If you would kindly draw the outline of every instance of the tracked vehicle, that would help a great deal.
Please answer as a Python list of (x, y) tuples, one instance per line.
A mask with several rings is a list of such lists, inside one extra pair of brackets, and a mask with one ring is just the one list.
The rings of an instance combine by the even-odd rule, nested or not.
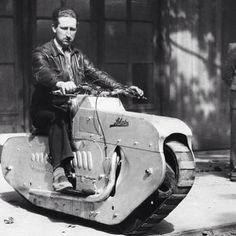
[(119, 98), (115, 97), (101, 97), (90, 93), (83, 95), (79, 94), (69, 98), (72, 113), (72, 137), (74, 152), (74, 158), (72, 162), (73, 170), (68, 177), (73, 184), (73, 188), (64, 192), (54, 192), (52, 185), (52, 173), (47, 136), (29, 133), (17, 134), (0, 134), (2, 172), (6, 180), (17, 192), (34, 205), (44, 208), (68, 214), (92, 221), (111, 226), (115, 230), (127, 234), (140, 234), (146, 232), (164, 218), (183, 200), (190, 190), (194, 182), (194, 156), (191, 145), (192, 134), (190, 129), (183, 121), (173, 118), (143, 114), (126, 111)]

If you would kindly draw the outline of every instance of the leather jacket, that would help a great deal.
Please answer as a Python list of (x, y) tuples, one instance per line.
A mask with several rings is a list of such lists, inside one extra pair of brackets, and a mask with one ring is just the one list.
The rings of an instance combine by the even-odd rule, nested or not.
[[(70, 81), (68, 73), (65, 68), (65, 59), (63, 54), (56, 46), (53, 39), (52, 40), (37, 48), (33, 51), (32, 58), (32, 64), (34, 83), (35, 89), (32, 96), (31, 107), (31, 111), (33, 113), (39, 109), (51, 106), (51, 91), (57, 89), (55, 84), (59, 81)], [(94, 67), (92, 62), (79, 50), (76, 48), (71, 48), (71, 66), (73, 74), (73, 78), (76, 85), (86, 82), (91, 82), (104, 88), (108, 88), (112, 89), (116, 88), (120, 88), (123, 86), (114, 80), (111, 76), (104, 72)]]

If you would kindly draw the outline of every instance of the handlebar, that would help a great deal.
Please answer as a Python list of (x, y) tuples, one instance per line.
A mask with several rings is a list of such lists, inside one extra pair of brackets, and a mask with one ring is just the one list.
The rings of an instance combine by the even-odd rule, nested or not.
[(125, 86), (122, 88), (111, 90), (102, 89), (101, 87), (95, 85), (87, 84), (80, 84), (82, 85), (78, 85), (74, 91), (70, 93), (63, 94), (61, 90), (56, 90), (52, 92), (52, 94), (58, 96), (71, 97), (75, 97), (80, 94), (84, 94), (103, 97), (115, 96), (124, 95), (130, 97), (141, 99), (147, 99), (147, 98), (143, 96), (139, 96), (139, 94), (134, 90), (126, 86)]

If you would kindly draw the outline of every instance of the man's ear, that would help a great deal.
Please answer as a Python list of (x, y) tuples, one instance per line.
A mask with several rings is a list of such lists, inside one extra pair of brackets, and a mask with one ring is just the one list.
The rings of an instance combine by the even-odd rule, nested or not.
[(51, 25), (51, 26), (53, 33), (56, 33), (56, 28), (54, 24)]

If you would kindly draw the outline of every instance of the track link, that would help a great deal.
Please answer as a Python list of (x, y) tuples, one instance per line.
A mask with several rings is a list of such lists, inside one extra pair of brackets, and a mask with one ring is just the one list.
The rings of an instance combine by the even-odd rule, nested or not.
[(150, 230), (151, 229), (157, 224), (161, 221), (166, 217), (168, 216), (170, 212), (174, 210), (177, 206), (186, 196), (189, 191), (190, 191), (190, 188), (186, 187), (185, 189), (181, 188), (181, 192), (184, 190), (186, 193), (187, 194), (180, 193), (181, 194), (177, 193), (178, 191), (175, 192), (170, 196), (162, 201), (162, 202), (156, 209), (153, 213), (153, 214), (148, 217), (139, 227), (134, 230), (127, 233), (125, 234), (132, 235), (138, 235), (143, 234)]

